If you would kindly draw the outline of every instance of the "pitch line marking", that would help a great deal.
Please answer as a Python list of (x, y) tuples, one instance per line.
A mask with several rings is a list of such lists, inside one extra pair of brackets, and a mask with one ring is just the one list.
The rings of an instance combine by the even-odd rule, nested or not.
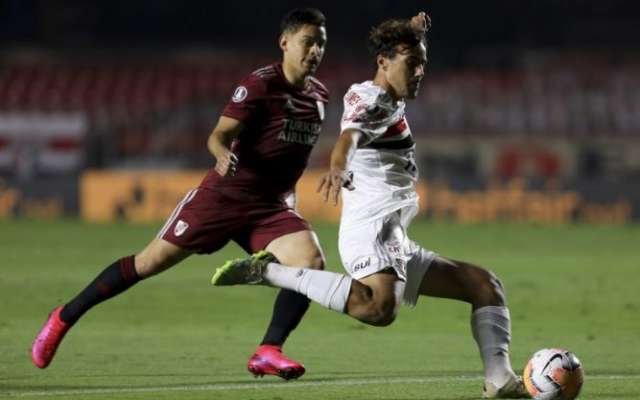
[[(57, 389), (46, 391), (32, 391), (18, 392), (14, 391), (0, 392), (0, 396), (17, 397), (29, 397), (76, 396), (84, 395), (121, 394), (165, 392), (212, 391), (245, 390), (288, 389), (325, 386), (347, 386), (391, 384), (420, 384), (446, 382), (482, 380), (482, 376), (441, 376), (439, 377), (414, 377), (347, 379), (329, 380), (286, 382), (281, 381), (239, 384), (202, 384), (175, 386), (140, 387), (130, 388), (105, 388), (61, 390)], [(632, 374), (630, 375), (588, 375), (585, 380), (640, 380), (640, 374)]]

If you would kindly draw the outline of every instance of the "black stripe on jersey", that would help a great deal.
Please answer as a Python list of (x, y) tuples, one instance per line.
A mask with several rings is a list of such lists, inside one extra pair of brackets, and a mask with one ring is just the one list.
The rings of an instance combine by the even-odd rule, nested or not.
[(411, 135), (407, 135), (409, 136), (397, 141), (377, 142), (368, 143), (370, 144), (363, 146), (363, 148), (368, 149), (391, 150), (398, 150), (409, 149), (413, 147), (415, 143)]

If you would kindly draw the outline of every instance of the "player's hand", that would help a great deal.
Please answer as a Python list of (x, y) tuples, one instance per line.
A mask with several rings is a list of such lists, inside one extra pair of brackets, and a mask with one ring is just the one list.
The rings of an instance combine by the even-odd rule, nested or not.
[(341, 169), (333, 168), (323, 175), (320, 180), (317, 192), (321, 194), (325, 202), (327, 202), (331, 199), (334, 206), (338, 204), (338, 201), (340, 190), (343, 187), (349, 190), (354, 190), (355, 188), (352, 183), (353, 179), (353, 173), (342, 170)]
[(235, 175), (236, 169), (237, 169), (238, 159), (231, 151), (227, 151), (222, 154), (218, 156), (214, 170), (222, 177)]
[(416, 16), (412, 17), (410, 21), (410, 25), (424, 34), (430, 29), (431, 25), (431, 20), (429, 16), (424, 12), (419, 12)]

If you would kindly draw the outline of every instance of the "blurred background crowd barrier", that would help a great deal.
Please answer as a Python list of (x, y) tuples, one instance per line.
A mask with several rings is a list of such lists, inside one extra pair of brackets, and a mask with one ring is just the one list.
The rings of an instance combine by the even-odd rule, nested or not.
[[(325, 167), (339, 128), (342, 98), (350, 84), (372, 78), (374, 67), (364, 45), (368, 27), (390, 16), (409, 16), (422, 9), (430, 10), (434, 21), (427, 74), (419, 97), (407, 105), (407, 116), (418, 145), (423, 216), (465, 222), (508, 221), (621, 223), (640, 220), (640, 50), (633, 38), (640, 37), (640, 19), (635, 6), (621, 1), (599, 2), (586, 0), (570, 2), (524, 2), (488, 1), (482, 6), (453, 2), (447, 6), (411, 1), (395, 6), (389, 1), (371, 1), (355, 23), (352, 17), (359, 7), (327, 2), (317, 5), (328, 15), (328, 51), (317, 75), (332, 92), (322, 137), (313, 153), (309, 170), (298, 187), (301, 211), (306, 217), (336, 219), (337, 212), (321, 204), (314, 190), (316, 175)], [(210, 5), (204, 11), (168, 2), (123, 6), (87, 4), (69, 0), (51, 1), (9, 1), (4, 6), (0, 64), (0, 217), (39, 217), (81, 216), (94, 222), (120, 219), (139, 221), (164, 220), (188, 188), (195, 186), (213, 161), (206, 149), (206, 139), (239, 80), (254, 69), (281, 58), (276, 43), (278, 18), (297, 2), (277, 2), (269, 9), (257, 7), (256, 15), (247, 15), (238, 5)], [(176, 26), (180, 17), (189, 20)]]

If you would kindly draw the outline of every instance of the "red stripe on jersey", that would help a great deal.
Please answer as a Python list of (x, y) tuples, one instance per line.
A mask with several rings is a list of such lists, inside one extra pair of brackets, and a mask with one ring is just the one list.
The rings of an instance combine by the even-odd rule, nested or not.
[(404, 117), (401, 119), (396, 123), (388, 128), (386, 132), (382, 135), (382, 138), (387, 138), (398, 135), (402, 134), (407, 128), (407, 124), (405, 119)]

